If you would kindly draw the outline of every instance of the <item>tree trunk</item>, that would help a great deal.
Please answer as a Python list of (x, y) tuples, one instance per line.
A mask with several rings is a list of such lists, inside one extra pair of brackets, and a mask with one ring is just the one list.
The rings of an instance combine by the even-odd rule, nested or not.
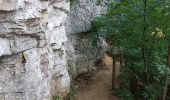
[(168, 54), (167, 63), (166, 74), (165, 83), (163, 95), (162, 100), (165, 100), (166, 98), (168, 87), (168, 75), (167, 70), (169, 65), (170, 67), (170, 44), (168, 47)]
[(120, 61), (121, 73), (123, 70), (123, 66), (124, 60), (123, 62), (124, 58), (122, 53), (120, 53)]
[(112, 75), (112, 89), (115, 89), (115, 85), (116, 77), (116, 59), (113, 55), (112, 57), (113, 58), (113, 62)]
[[(163, 95), (162, 100), (165, 100), (166, 98), (168, 87), (168, 75), (166, 75), (165, 85)], [(166, 74), (167, 74), (167, 73), (166, 72)]]

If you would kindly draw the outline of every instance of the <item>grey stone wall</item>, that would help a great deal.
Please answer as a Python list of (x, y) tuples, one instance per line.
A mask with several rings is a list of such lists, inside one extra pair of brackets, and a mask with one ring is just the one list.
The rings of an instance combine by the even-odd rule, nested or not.
[(69, 70), (69, 72), (73, 78), (82, 73), (89, 71), (94, 68), (94, 62), (96, 61), (96, 57), (97, 51), (92, 44), (92, 40), (91, 35), (93, 34), (89, 33), (82, 33), (80, 34), (71, 34), (67, 35), (68, 39), (67, 44), (67, 62)]
[(70, 4), (69, 0), (0, 0), (0, 100), (50, 100), (52, 96), (66, 96), (69, 91), (70, 85), (70, 77), (68, 73), (68, 69), (71, 75), (75, 76), (92, 68), (95, 60), (96, 52), (92, 45), (92, 40), (91, 35), (88, 31), (90, 30), (91, 25), (91, 21), (98, 15), (102, 12), (104, 12), (107, 10), (101, 6), (97, 6), (95, 0), (79, 0), (71, 6), (71, 12), (70, 9)]
[(66, 0), (52, 0), (48, 1), (44, 0), (0, 0), (0, 100), (49, 100), (53, 95), (62, 96), (66, 95), (69, 90), (70, 82), (70, 78), (68, 74), (67, 68), (66, 66), (67, 64), (65, 56), (66, 56), (65, 49), (63, 44), (67, 39), (65, 29), (65, 25), (68, 12), (70, 7), (70, 3)]
[(91, 30), (91, 21), (94, 20), (95, 17), (98, 16), (103, 13), (106, 13), (107, 10), (105, 6), (97, 5), (97, 0), (75, 0), (75, 2), (72, 2), (71, 9), (68, 15), (69, 15), (67, 20), (66, 27), (66, 31), (68, 40), (66, 44), (67, 48), (67, 60), (70, 73), (75, 77), (79, 74), (90, 70), (94, 67), (94, 63), (97, 59), (97, 52), (98, 52), (95, 47), (94, 49), (92, 45), (92, 41), (94, 38), (92, 32), (90, 32)]
[(103, 5), (99, 5), (97, 4), (97, 0), (73, 0), (76, 2), (72, 2), (71, 8), (69, 14), (68, 20), (66, 24), (66, 32), (69, 33), (80, 33), (89, 31), (91, 27), (91, 21), (97, 16), (101, 14), (106, 12), (107, 10), (104, 4)]

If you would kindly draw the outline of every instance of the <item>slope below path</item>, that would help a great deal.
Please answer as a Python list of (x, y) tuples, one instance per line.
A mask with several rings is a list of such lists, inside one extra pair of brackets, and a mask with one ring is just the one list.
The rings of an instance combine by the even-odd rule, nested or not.
[(118, 100), (114, 95), (113, 97), (112, 88), (112, 65), (113, 61), (112, 58), (106, 55), (104, 59), (104, 63), (106, 64), (107, 68), (98, 69), (100, 70), (95, 74), (94, 78), (94, 82), (93, 82), (89, 85), (84, 88), (79, 89), (77, 94), (76, 96), (76, 100)]

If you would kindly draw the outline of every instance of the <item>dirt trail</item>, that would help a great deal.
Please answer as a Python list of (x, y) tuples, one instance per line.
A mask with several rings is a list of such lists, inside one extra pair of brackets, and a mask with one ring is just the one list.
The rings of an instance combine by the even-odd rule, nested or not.
[(95, 82), (91, 84), (91, 85), (79, 90), (76, 96), (76, 100), (117, 100), (115, 96), (113, 96), (112, 89), (112, 63), (113, 61), (111, 57), (107, 56), (105, 56), (105, 58), (104, 62), (108, 68), (106, 69), (103, 68), (98, 71), (94, 77), (94, 80)]

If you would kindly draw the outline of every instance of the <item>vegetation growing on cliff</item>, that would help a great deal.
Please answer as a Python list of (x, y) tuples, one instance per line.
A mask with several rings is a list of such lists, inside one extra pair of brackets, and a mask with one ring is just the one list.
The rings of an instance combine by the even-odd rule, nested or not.
[(77, 4), (75, 3), (79, 1), (77, 0), (70, 0), (71, 7), (72, 6), (75, 4)]
[(113, 57), (117, 55), (112, 51), (116, 49), (115, 48), (120, 50), (124, 57), (125, 63), (122, 75), (120, 76), (121, 82), (120, 88), (117, 92), (119, 97), (123, 100), (161, 100), (159, 99), (165, 100), (165, 96), (167, 100), (170, 100), (170, 94), (167, 93), (167, 87), (168, 81), (168, 77), (170, 74), (169, 65), (169, 55), (168, 53), (170, 45), (170, 19), (169, 21), (170, 15), (169, 2), (166, 0), (121, 0), (121, 2), (110, 2), (108, 8), (108, 13), (99, 17), (97, 17), (93, 23), (93, 29), (97, 36), (101, 36), (106, 38), (108, 42), (113, 46), (111, 50)]
[(75, 85), (71, 84), (70, 91), (66, 97), (54, 96), (53, 95), (52, 100), (75, 100), (75, 96), (77, 91), (77, 87)]

